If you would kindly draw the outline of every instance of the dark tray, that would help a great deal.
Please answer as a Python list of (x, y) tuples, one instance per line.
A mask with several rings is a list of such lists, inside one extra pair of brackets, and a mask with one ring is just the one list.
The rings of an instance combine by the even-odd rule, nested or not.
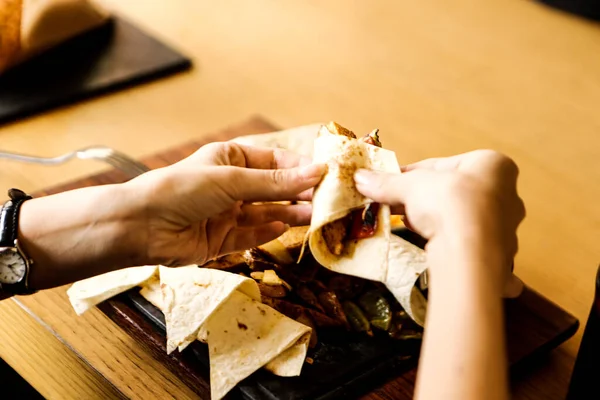
[(191, 64), (190, 60), (175, 50), (126, 21), (120, 17), (116, 17), (105, 25), (75, 38), (0, 75), (0, 123), (11, 121), (60, 106), (165, 76), (189, 68)]
[[(338, 331), (319, 331), (319, 346), (308, 354), (314, 361), (313, 365), (305, 364), (300, 377), (288, 378), (278, 377), (260, 369), (237, 386), (243, 399), (254, 400), (346, 399), (357, 397), (368, 392), (378, 385), (395, 376), (399, 376), (416, 367), (420, 348), (420, 340), (397, 341), (382, 335), (371, 338), (364, 335), (347, 333)], [(536, 300), (540, 297), (529, 289), (518, 299), (506, 301), (507, 332), (511, 367), (515, 368), (525, 363), (534, 361), (535, 357), (553, 348), (574, 334), (578, 324), (572, 319), (561, 333), (552, 326), (547, 326), (536, 312), (536, 308), (542, 304)], [(166, 331), (163, 313), (142, 297), (137, 288), (125, 293), (128, 301), (157, 327), (163, 337)], [(208, 378), (209, 368), (208, 350), (206, 345), (196, 341), (184, 351), (192, 352), (204, 371), (200, 372)], [(529, 328), (528, 324), (537, 325), (536, 330), (540, 332), (546, 331), (548, 337), (542, 344), (528, 339), (522, 335)], [(406, 229), (401, 229), (393, 232), (420, 247), (424, 246), (426, 242), (422, 237)]]

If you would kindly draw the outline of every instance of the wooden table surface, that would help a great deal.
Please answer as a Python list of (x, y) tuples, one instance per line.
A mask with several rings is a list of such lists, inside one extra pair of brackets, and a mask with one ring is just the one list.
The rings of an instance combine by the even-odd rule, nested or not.
[[(600, 209), (597, 205), (600, 191), (600, 26), (525, 0), (458, 0), (349, 2), (345, 1), (178, 1), (109, 0), (114, 9), (191, 56), (196, 66), (190, 72), (0, 127), (0, 141), (2, 149), (52, 155), (90, 144), (105, 144), (139, 157), (197, 138), (259, 112), (284, 127), (334, 119), (359, 132), (378, 127), (402, 163), (479, 148), (495, 148), (512, 156), (521, 167), (520, 191), (529, 213), (520, 231), (520, 249), (515, 270), (524, 282), (585, 321), (591, 304), (594, 274), (600, 259)], [(14, 301), (0, 302), (0, 355), (47, 398), (193, 398), (192, 392), (96, 309), (79, 318), (63, 305), (64, 287), (23, 299), (31, 314)], [(563, 399), (580, 339), (580, 332), (514, 385), (515, 398)], [(103, 166), (76, 161), (60, 167), (27, 166), (0, 161), (0, 188), (18, 187), (30, 192), (99, 171)]]

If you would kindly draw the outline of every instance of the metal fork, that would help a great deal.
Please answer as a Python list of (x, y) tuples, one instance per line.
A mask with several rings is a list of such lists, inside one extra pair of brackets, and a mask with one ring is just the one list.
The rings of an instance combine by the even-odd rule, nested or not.
[(147, 166), (140, 162), (121, 152), (105, 146), (90, 146), (55, 157), (41, 157), (9, 152), (0, 152), (0, 159), (5, 159), (23, 162), (40, 164), (45, 165), (59, 165), (75, 158), (85, 160), (96, 160), (104, 162), (120, 170), (132, 177), (140, 175), (150, 170)]

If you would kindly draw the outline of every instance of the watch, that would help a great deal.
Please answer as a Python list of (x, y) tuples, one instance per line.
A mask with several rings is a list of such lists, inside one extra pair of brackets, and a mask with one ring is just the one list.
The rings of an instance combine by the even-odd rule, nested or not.
[(30, 289), (28, 285), (28, 280), (30, 269), (33, 263), (27, 256), (20, 245), (18, 238), (18, 229), (19, 215), (22, 204), (26, 201), (33, 198), (18, 189), (9, 189), (8, 194), (10, 199), (5, 203), (0, 213), (0, 298), (5, 298), (14, 295), (23, 295), (35, 293), (35, 291)]

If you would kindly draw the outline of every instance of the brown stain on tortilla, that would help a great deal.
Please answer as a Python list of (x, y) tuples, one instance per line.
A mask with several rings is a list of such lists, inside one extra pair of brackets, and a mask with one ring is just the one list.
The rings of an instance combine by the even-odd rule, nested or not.
[(259, 308), (260, 314), (264, 316), (266, 315), (266, 311), (264, 310)]
[(243, 323), (242, 323), (238, 321), (238, 323), (237, 324), (239, 329), (244, 331), (248, 329), (248, 326)]
[(259, 336), (257, 336), (257, 340), (260, 340), (262, 338)]
[(211, 283), (200, 283), (194, 282), (194, 285), (201, 287), (206, 288), (210, 287)]

